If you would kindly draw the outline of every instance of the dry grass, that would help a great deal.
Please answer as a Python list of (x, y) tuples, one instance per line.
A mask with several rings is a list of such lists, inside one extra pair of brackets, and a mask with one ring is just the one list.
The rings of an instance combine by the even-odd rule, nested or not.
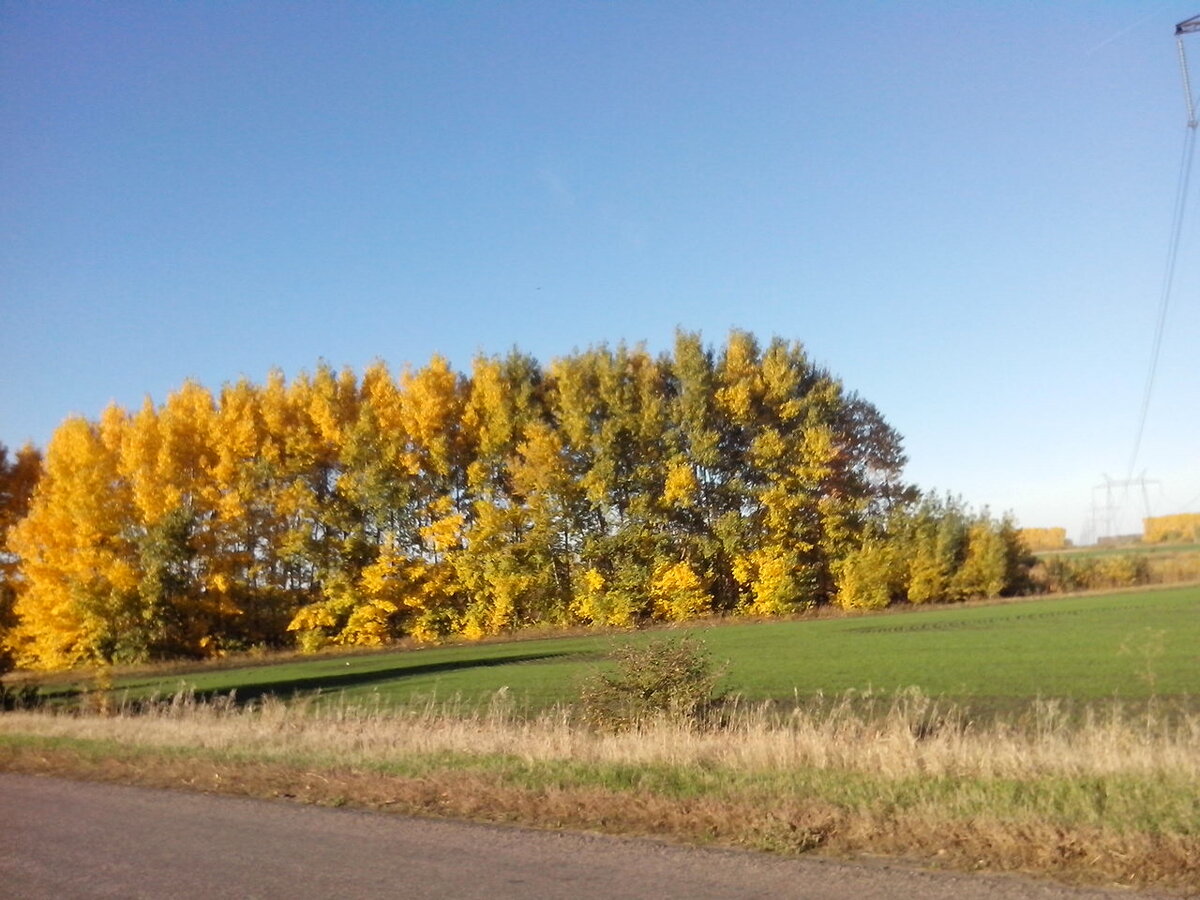
[(1053, 704), (1042, 704), (1020, 722), (979, 727), (915, 692), (869, 715), (858, 698), (845, 698), (784, 714), (763, 707), (727, 709), (719, 726), (691, 729), (662, 722), (631, 733), (599, 734), (580, 726), (568, 708), (529, 718), (517, 715), (503, 693), (482, 713), (445, 702), (395, 712), (337, 703), (196, 703), (187, 697), (105, 715), (16, 712), (0, 716), (0, 768), (68, 772), (94, 777), (504, 821), (676, 837), (777, 850), (896, 854), (956, 867), (1035, 871), (1075, 880), (1195, 890), (1200, 883), (1200, 718), (1107, 708), (1071, 718)]
[(184, 692), (163, 702), (125, 705), (89, 714), (17, 711), (0, 718), (0, 732), (113, 741), (147, 747), (185, 747), (287, 758), (294, 756), (332, 757), (355, 766), (389, 761), (395, 754), (501, 755), (536, 761), (726, 768), (749, 773), (806, 769), (862, 772), (889, 778), (941, 776), (1026, 779), (1044, 776), (1170, 776), (1200, 783), (1200, 715), (1162, 715), (1153, 707), (1128, 711), (1114, 703), (1069, 716), (1057, 701), (1038, 701), (1029, 714), (1011, 723), (1000, 721), (978, 728), (955, 709), (911, 690), (889, 700), (885, 709), (871, 714), (856, 695), (776, 713), (770, 705), (730, 706), (712, 727), (690, 727), (665, 721), (631, 732), (608, 734), (581, 727), (573, 710), (564, 706), (534, 717), (522, 716), (502, 690), (483, 712), (455, 701), (431, 702), (405, 709), (373, 709), (360, 703), (322, 703), (316, 698), (287, 703), (274, 699), (243, 706), (231, 701), (199, 702)]

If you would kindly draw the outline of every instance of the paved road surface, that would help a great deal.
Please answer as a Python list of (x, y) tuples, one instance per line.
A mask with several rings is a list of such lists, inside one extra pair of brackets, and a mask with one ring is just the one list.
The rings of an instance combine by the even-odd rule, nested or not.
[(1078, 891), (1025, 880), (922, 872), (877, 865), (845, 864), (817, 859), (789, 860), (753, 853), (688, 849), (653, 842), (472, 824), (47, 778), (0, 774), (0, 896), (19, 898), (289, 898), (559, 898), (579, 900), (594, 898), (791, 898), (877, 900), (904, 898), (1061, 900), (1132, 895), (1105, 891)]

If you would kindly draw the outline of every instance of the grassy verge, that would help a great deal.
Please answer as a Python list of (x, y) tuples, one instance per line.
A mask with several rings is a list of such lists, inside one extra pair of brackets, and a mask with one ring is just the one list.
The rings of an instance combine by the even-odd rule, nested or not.
[(851, 703), (833, 702), (782, 712), (759, 706), (727, 710), (720, 727), (689, 729), (662, 723), (628, 734), (599, 734), (581, 727), (566, 707), (529, 717), (517, 715), (503, 693), (484, 710), (441, 705), (369, 709), (360, 704), (205, 703), (186, 698), (107, 716), (24, 711), (0, 716), (0, 768), (421, 813), (674, 838), (778, 851), (889, 854), (957, 868), (1031, 871), (1076, 881), (1190, 889), (1200, 882), (1200, 718), (1124, 712), (1114, 705), (1069, 722), (1053, 703), (1040, 704), (1018, 722), (979, 727), (916, 692), (904, 694), (878, 715), (865, 716)]

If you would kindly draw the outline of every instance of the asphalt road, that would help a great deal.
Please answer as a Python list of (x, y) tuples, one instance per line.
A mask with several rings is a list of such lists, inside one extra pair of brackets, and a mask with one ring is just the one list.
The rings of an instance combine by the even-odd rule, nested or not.
[(56, 778), (0, 774), (0, 896), (16, 898), (289, 898), (569, 898), (575, 900), (594, 898), (854, 898), (860, 900), (894, 900), (898, 898), (1028, 900), (1133, 896), (1126, 892), (1076, 890), (1023, 879), (928, 872), (883, 865), (839, 863), (820, 859), (788, 859), (747, 852), (691, 849), (647, 841), (493, 826), (64, 780)]

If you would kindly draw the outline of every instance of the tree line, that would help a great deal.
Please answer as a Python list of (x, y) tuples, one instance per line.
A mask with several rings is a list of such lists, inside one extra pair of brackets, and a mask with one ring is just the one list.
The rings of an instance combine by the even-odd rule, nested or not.
[(1146, 543), (1200, 543), (1200, 513), (1188, 513), (1144, 518), (1143, 523), (1144, 532), (1142, 540)]
[(161, 402), (130, 410), (111, 405), (98, 419), (70, 418), (52, 435), (29, 504), (6, 526), (5, 587), (10, 593), (5, 643), (20, 665), (44, 668), (213, 654), (255, 646), (379, 645), (407, 635), (423, 641), (455, 634), (475, 638), (535, 625), (591, 624), (626, 627), (717, 614), (779, 616), (831, 602), (853, 609), (997, 594), (1014, 589), (1020, 574), (1019, 541), (1010, 522), (971, 512), (952, 500), (924, 497), (902, 481), (902, 439), (873, 406), (808, 359), (801, 344), (734, 331), (719, 349), (680, 331), (671, 351), (655, 356), (640, 346), (594, 347), (542, 364), (523, 352), (477, 357), (465, 375), (439, 357), (395, 377), (381, 361), (359, 374), (323, 365), (289, 380), (276, 371), (261, 385), (242, 379), (215, 392), (189, 381)]

